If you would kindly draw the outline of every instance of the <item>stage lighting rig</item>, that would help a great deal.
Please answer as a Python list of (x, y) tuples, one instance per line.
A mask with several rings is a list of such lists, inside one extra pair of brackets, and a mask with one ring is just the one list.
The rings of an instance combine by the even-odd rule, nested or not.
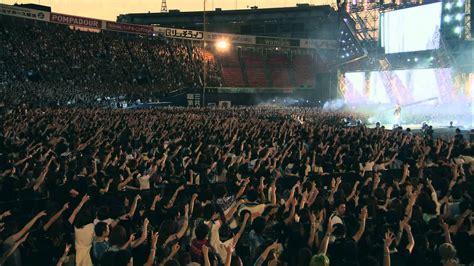
[(446, 40), (450, 40), (463, 39), (464, 35), (465, 13), (466, 15), (465, 6), (465, 0), (445, 0), (444, 7), (442, 11), (442, 18), (441, 32)]
[(338, 42), (339, 40), (339, 50), (337, 63), (338, 65), (348, 63), (357, 60), (366, 56), (367, 52), (365, 48), (361, 45), (357, 39), (354, 31), (350, 21), (345, 17), (340, 24), (340, 32)]

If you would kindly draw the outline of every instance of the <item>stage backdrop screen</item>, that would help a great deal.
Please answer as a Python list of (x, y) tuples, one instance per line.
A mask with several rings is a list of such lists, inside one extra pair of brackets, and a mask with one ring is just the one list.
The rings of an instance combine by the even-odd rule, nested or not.
[[(396, 70), (391, 72), (391, 81), (386, 80), (388, 76), (380, 72), (357, 72), (345, 73), (342, 88), (343, 97), (347, 103), (351, 104), (366, 103), (389, 104), (409, 104), (419, 102), (433, 103), (433, 100), (441, 102), (446, 101), (451, 101), (452, 97), (455, 93), (455, 85), (452, 79), (452, 73), (451, 69), (415, 69), (411, 70)], [(390, 82), (394, 83), (397, 87), (397, 91), (391, 92)]]
[(430, 4), (420, 6), (382, 13), (380, 15), (380, 44), (388, 54), (438, 49), (439, 45), (439, 35), (441, 22), (442, 2)]

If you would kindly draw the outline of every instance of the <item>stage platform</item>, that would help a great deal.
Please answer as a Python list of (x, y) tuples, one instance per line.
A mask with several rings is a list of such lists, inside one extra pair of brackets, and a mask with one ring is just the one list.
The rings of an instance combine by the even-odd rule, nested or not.
[[(465, 139), (469, 140), (470, 138), (471, 127), (457, 126), (459, 127), (453, 126), (453, 127), (438, 125), (434, 124), (436, 125), (432, 125), (433, 129), (433, 136), (436, 138), (449, 139), (454, 137), (456, 133), (455, 132), (456, 129), (459, 128), (464, 136), (464, 140)], [(404, 131), (408, 128), (410, 128), (413, 134), (423, 134), (422, 128), (422, 124), (404, 124), (402, 125), (401, 125)], [(387, 124), (380, 125), (385, 127), (385, 129), (391, 130), (393, 129), (393, 125)], [(371, 125), (367, 125), (367, 127), (371, 128), (375, 128), (377, 126), (374, 124), (369, 124)]]

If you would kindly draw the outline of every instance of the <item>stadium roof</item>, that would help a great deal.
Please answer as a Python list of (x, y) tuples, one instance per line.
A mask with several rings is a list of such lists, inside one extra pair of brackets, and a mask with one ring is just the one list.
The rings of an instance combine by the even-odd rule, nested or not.
[[(332, 34), (337, 31), (337, 12), (329, 5), (320, 6), (300, 5), (295, 7), (279, 8), (270, 8), (262, 9), (256, 8), (240, 10), (222, 10), (218, 9), (210, 11), (206, 11), (206, 19), (207, 31), (215, 32), (264, 36), (284, 37), (289, 38), (330, 39), (336, 38)], [(171, 11), (167, 13), (134, 13), (117, 16), (117, 21), (127, 23), (147, 25), (158, 25), (164, 27), (168, 27), (199, 30), (203, 30), (203, 11), (184, 12), (176, 11)]]
[[(206, 11), (206, 15), (209, 16), (250, 15), (256, 14), (263, 15), (268, 14), (272, 15), (285, 13), (286, 17), (298, 16), (302, 16), (301, 11), (311, 12), (304, 15), (312, 15), (321, 14), (319, 15), (327, 14), (335, 11), (329, 5), (315, 6), (307, 4), (300, 4), (295, 7), (273, 8), (265, 8), (261, 9), (257, 7), (252, 7), (248, 9), (228, 10), (223, 10), (219, 8), (215, 8), (215, 10), (210, 10)], [(119, 15), (118, 18), (131, 17), (157, 17), (164, 18), (177, 17), (202, 16), (204, 11), (190, 11), (182, 12), (179, 10), (171, 10), (166, 13), (132, 13)]]

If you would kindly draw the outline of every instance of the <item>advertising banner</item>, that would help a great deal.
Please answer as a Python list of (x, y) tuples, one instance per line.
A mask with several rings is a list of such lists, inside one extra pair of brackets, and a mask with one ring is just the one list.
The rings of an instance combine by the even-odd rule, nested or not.
[(106, 24), (106, 29), (109, 30), (125, 32), (140, 34), (149, 34), (149, 35), (153, 34), (153, 27), (151, 26), (140, 25), (111, 22), (107, 21)]
[(202, 31), (189, 30), (183, 29), (165, 28), (164, 31), (164, 36), (171, 38), (189, 39), (194, 40), (202, 40), (204, 39), (204, 35)]
[(233, 44), (261, 45), (281, 47), (296, 47), (312, 49), (336, 49), (338, 42), (331, 40), (305, 39), (277, 38), (275, 37), (261, 37), (257, 36), (233, 34), (206, 32), (194, 30), (160, 27), (156, 27), (145, 25), (130, 24), (114, 22), (56, 13), (52, 13), (13, 6), (0, 4), (0, 15), (6, 15), (51, 22), (90, 28), (149, 35), (155, 34), (170, 38), (185, 39), (190, 40), (216, 42), (214, 41), (225, 40)]
[(255, 36), (245, 35), (229, 34), (217, 33), (206, 33), (205, 36), (206, 41), (218, 41), (216, 40), (224, 39), (232, 43), (245, 44), (255, 44), (256, 42), (256, 38)]
[(0, 15), (6, 15), (25, 18), (45, 21), (49, 21), (50, 13), (48, 12), (30, 9), (24, 8), (8, 5), (0, 4)]
[(89, 18), (80, 17), (62, 14), (56, 13), (51, 13), (50, 20), (52, 22), (64, 24), (80, 26), (85, 27), (96, 28), (101, 29), (102, 27), (102, 21), (100, 20)]
[(155, 33), (169, 38), (176, 38), (181, 39), (196, 40), (201, 41), (199, 40), (214, 41), (224, 39), (231, 43), (246, 44), (255, 44), (255, 36), (243, 35), (232, 34), (218, 33), (207, 32), (205, 33), (201, 31), (171, 28), (161, 27), (154, 27), (153, 29)]
[(273, 46), (288, 47), (300, 47), (300, 40), (298, 39), (289, 39), (281, 38), (263, 37), (256, 37), (256, 44), (263, 45)]
[(337, 48), (337, 41), (332, 40), (316, 39), (301, 39), (300, 46), (301, 48), (320, 49), (327, 49), (332, 50)]

